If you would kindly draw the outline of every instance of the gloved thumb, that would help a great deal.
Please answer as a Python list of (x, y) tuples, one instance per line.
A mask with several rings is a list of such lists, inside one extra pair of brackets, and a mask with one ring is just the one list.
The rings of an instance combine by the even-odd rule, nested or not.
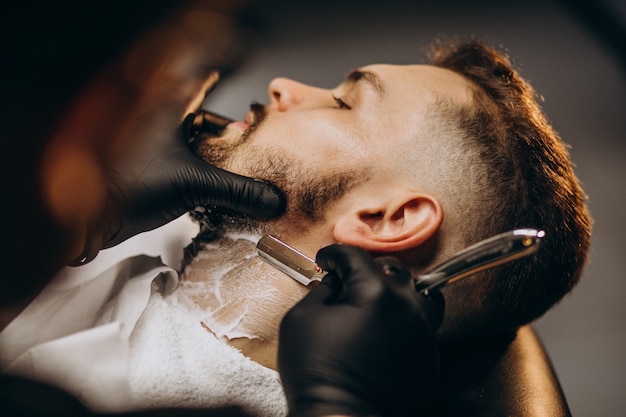
[(445, 306), (445, 299), (439, 290), (434, 290), (429, 292), (428, 296), (425, 296), (426, 301), (423, 306), (424, 308), (424, 314), (428, 316), (429, 321), (434, 327), (436, 329), (440, 327), (443, 321), (444, 312)]

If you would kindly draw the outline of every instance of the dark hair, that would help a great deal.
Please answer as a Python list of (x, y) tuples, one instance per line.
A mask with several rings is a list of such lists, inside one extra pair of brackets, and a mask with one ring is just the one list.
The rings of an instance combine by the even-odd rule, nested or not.
[(546, 235), (539, 250), (532, 256), (488, 271), (481, 279), (487, 282), (481, 306), (492, 326), (512, 328), (525, 324), (539, 317), (572, 289), (580, 277), (590, 243), (591, 220), (585, 205), (586, 198), (573, 171), (566, 146), (547, 121), (539, 105), (534, 90), (513, 68), (506, 55), (478, 40), (472, 40), (461, 44), (436, 44), (432, 51), (432, 62), (436, 66), (454, 71), (472, 82), (474, 87), (472, 107), (459, 113), (459, 125), (487, 168), (487, 179), (494, 195), (501, 197), (495, 203), (495, 211), (484, 215), (484, 237), (519, 227), (530, 227), (545, 230)]

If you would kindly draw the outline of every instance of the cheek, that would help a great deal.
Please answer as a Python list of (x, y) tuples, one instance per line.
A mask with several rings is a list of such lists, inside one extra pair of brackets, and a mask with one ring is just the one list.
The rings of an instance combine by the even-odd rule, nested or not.
[(306, 166), (316, 167), (330, 160), (334, 161), (341, 160), (346, 163), (356, 159), (361, 159), (367, 154), (366, 150), (362, 145), (362, 139), (356, 134), (356, 130), (346, 123), (330, 119), (314, 119), (303, 114), (299, 116), (279, 118), (272, 120), (267, 120), (252, 136), (252, 142), (261, 147), (271, 147), (282, 150), (289, 157), (299, 160)]

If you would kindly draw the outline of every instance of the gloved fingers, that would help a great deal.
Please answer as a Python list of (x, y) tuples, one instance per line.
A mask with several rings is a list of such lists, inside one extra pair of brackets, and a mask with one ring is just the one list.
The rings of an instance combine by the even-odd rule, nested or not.
[(390, 282), (393, 282), (403, 286), (408, 284), (412, 285), (413, 281), (412, 275), (408, 269), (399, 259), (389, 256), (384, 257), (379, 257), (373, 260), (381, 269), (385, 276), (389, 278)]
[(256, 179), (246, 177), (216, 168), (211, 166), (206, 172), (209, 183), (205, 202), (218, 206), (232, 209), (245, 214), (269, 218), (278, 216), (284, 212), (286, 207), (286, 199), (282, 191), (272, 184), (267, 183)]
[(379, 266), (375, 263), (371, 255), (364, 250), (354, 246), (338, 244), (334, 244), (321, 249), (317, 254), (316, 261), (319, 266), (330, 273), (335, 274), (341, 284), (341, 299), (345, 301), (349, 300), (356, 303), (372, 301), (379, 299), (385, 285), (383, 281), (383, 273)]
[[(274, 217), (283, 213), (286, 205), (285, 195), (276, 186), (254, 179), (223, 170), (204, 161), (193, 153), (187, 143), (185, 129), (189, 127), (184, 123), (179, 126), (175, 137), (163, 135), (156, 140), (143, 153), (139, 151), (132, 167), (141, 170), (135, 176), (150, 185), (148, 189), (153, 196), (147, 196), (145, 200), (154, 199), (154, 195), (160, 195), (159, 199), (169, 203), (182, 212), (172, 214), (179, 215), (200, 205), (214, 205), (234, 210), (249, 215), (263, 217)], [(163, 208), (167, 203), (159, 203), (159, 207)]]
[[(205, 162), (193, 156), (194, 160), (190, 162), (195, 172), (190, 172), (184, 183), (188, 183), (195, 188), (193, 205), (189, 209), (201, 205), (213, 205), (230, 209), (249, 215), (269, 218), (278, 216), (285, 211), (286, 199), (282, 191), (272, 184), (226, 171)], [(185, 175), (184, 171), (181, 175)]]
[(425, 319), (437, 329), (442, 323), (445, 303), (443, 296), (438, 290), (430, 291), (427, 297), (417, 292), (415, 285), (415, 281), (410, 272), (399, 259), (392, 257), (379, 257), (374, 260), (381, 268), (387, 278), (387, 282), (393, 287), (397, 289), (396, 294), (401, 294), (419, 303), (421, 312)]
[[(320, 312), (327, 313), (327, 302), (333, 295), (333, 291), (328, 282), (324, 282), (313, 289), (287, 312), (282, 319), (280, 325), (280, 334), (284, 334), (289, 329), (301, 329), (305, 326), (309, 326), (324, 325), (320, 320)], [(282, 347), (284, 338), (280, 337), (280, 343)]]
[(363, 305), (373, 301), (381, 300), (382, 293), (387, 292), (408, 301), (410, 305), (419, 306), (419, 314), (437, 329), (442, 323), (445, 303), (442, 294), (438, 291), (431, 291), (427, 297), (418, 293), (414, 286), (414, 281), (409, 270), (397, 258), (389, 257), (382, 257), (374, 259), (365, 251), (354, 246), (335, 244), (321, 249), (317, 254), (316, 261), (318, 265), (329, 273), (324, 279), (323, 292), (311, 294), (310, 302), (315, 302), (320, 306), (325, 303), (336, 301)]
[(218, 136), (228, 124), (234, 121), (234, 120), (204, 110), (200, 110), (189, 114), (183, 119), (181, 125), (182, 133), (181, 137), (185, 140), (186, 145), (194, 152), (196, 151), (202, 139), (204, 133), (210, 136)]
[(423, 308), (425, 313), (429, 320), (433, 325), (435, 329), (439, 328), (443, 321), (444, 312), (445, 308), (445, 300), (443, 295), (439, 290), (434, 290), (429, 292), (428, 296), (424, 296), (425, 300), (423, 304)]
[[(182, 149), (181, 155), (185, 163), (196, 170), (196, 175), (189, 174), (185, 181), (191, 181), (196, 180), (198, 194), (194, 193), (196, 200), (190, 210), (199, 205), (214, 205), (234, 210), (249, 215), (264, 217), (274, 217), (283, 213), (286, 205), (286, 200), (284, 195), (276, 186), (251, 178), (246, 177), (220, 169), (204, 161), (193, 153), (190, 148), (189, 140), (200, 134), (193, 129), (199, 129), (204, 131), (217, 123), (226, 125), (231, 120), (206, 112), (188, 114), (182, 122), (179, 131), (179, 135), (182, 139), (175, 145)], [(212, 119), (211, 124), (203, 121), (208, 117)]]

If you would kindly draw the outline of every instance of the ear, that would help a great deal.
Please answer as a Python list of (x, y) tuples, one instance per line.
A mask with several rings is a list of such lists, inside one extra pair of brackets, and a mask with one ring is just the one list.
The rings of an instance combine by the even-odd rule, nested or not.
[(333, 233), (336, 241), (357, 246), (371, 252), (383, 253), (388, 252), (397, 252), (411, 249), (425, 242), (437, 232), (443, 219), (443, 210), (440, 203), (433, 197), (427, 194), (406, 192), (383, 203), (366, 208), (358, 208), (339, 218), (334, 225)]

